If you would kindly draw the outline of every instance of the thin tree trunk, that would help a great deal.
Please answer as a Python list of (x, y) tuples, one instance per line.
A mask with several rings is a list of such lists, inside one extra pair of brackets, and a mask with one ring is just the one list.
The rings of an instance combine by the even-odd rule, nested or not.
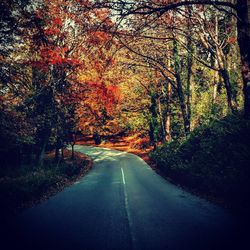
[(154, 148), (155, 149), (156, 148), (155, 139), (154, 132), (154, 128), (152, 123), (150, 120), (149, 127), (149, 132), (150, 146), (151, 144)]
[(162, 109), (162, 106), (160, 98), (158, 98), (158, 104), (159, 116), (161, 128), (161, 140), (162, 142), (166, 142), (166, 134), (164, 121), (164, 117)]
[(45, 149), (46, 149), (47, 144), (48, 144), (51, 131), (52, 130), (48, 127), (46, 127), (38, 133), (41, 135), (39, 136), (43, 135), (40, 142), (38, 146), (38, 150), (36, 156), (36, 163), (38, 167), (42, 167), (44, 162)]
[(192, 6), (188, 6), (188, 21), (187, 19), (188, 27), (187, 46), (188, 53), (187, 58), (187, 91), (186, 89), (187, 95), (187, 114), (189, 122), (191, 123), (191, 115), (192, 109), (191, 105), (192, 91), (192, 82), (191, 84), (192, 78), (192, 72), (193, 60), (193, 56), (194, 50), (192, 42), (192, 35), (193, 33), (191, 20), (192, 12)]
[(71, 144), (71, 150), (72, 148), (71, 156), (72, 161), (74, 158), (74, 144)]
[(45, 142), (41, 149), (38, 155), (38, 159), (37, 164), (39, 167), (42, 167), (44, 162), (45, 149), (46, 145)]
[(244, 112), (245, 118), (250, 119), (250, 49), (249, 51), (250, 45), (250, 1), (248, 0), (238, 0), (237, 3), (237, 9), (238, 19), (237, 23), (238, 31), (238, 43), (240, 48), (241, 60), (241, 68), (243, 83), (244, 105)]
[[(216, 69), (214, 72), (213, 90), (213, 98), (212, 100), (214, 105), (217, 101), (218, 87), (220, 77), (219, 74), (219, 73)], [(215, 62), (215, 66), (216, 68), (218, 67), (218, 63), (216, 58)]]
[(172, 138), (171, 135), (171, 108), (170, 104), (171, 98), (172, 88), (170, 83), (168, 83), (167, 88), (167, 101), (166, 114), (165, 125), (166, 137), (166, 141), (169, 142), (170, 142)]
[(166, 129), (166, 141), (169, 142), (170, 142), (172, 138), (171, 135), (171, 118), (169, 110), (167, 113), (165, 125)]
[(44, 162), (45, 148), (46, 150), (47, 142), (48, 140), (45, 139), (40, 146), (38, 150), (36, 160), (37, 158), (36, 163), (38, 167), (42, 167)]
[(176, 76), (177, 85), (177, 89), (180, 105), (181, 110), (183, 119), (184, 126), (184, 130), (186, 137), (190, 132), (190, 123), (189, 116), (187, 112), (187, 107), (185, 103), (185, 97), (183, 91), (181, 80), (179, 75)]
[[(170, 80), (167, 80), (166, 85), (167, 94), (166, 99), (166, 103), (165, 120), (165, 132), (166, 136), (165, 140), (168, 142), (170, 142), (172, 138), (171, 135), (171, 103), (172, 87), (169, 81)], [(167, 65), (170, 70), (171, 67), (171, 59), (168, 55), (167, 60)], [(169, 52), (169, 47), (167, 44), (167, 49)]]
[(185, 97), (183, 89), (183, 85), (181, 79), (180, 72), (181, 74), (180, 63), (180, 59), (179, 57), (177, 43), (175, 39), (173, 42), (173, 51), (174, 59), (175, 75), (177, 86), (177, 92), (179, 99), (180, 106), (183, 119), (184, 128), (185, 136), (187, 136), (190, 132), (190, 122), (186, 104)]
[(179, 57), (177, 43), (175, 39), (173, 42), (174, 66), (175, 68), (175, 76), (177, 88), (177, 92), (179, 99), (180, 106), (183, 120), (184, 130), (186, 136), (189, 134), (190, 130), (190, 124), (189, 117), (187, 112), (187, 108), (184, 93), (182, 83), (180, 73), (181, 73), (180, 64), (180, 59)]
[(234, 113), (237, 109), (237, 105), (234, 99), (232, 92), (232, 88), (230, 80), (228, 71), (225, 68), (220, 70), (220, 73), (223, 79), (226, 91), (227, 97), (228, 109)]
[(156, 143), (155, 132), (157, 120), (157, 113), (156, 108), (157, 110), (157, 104), (156, 97), (155, 93), (152, 93), (151, 96), (151, 101), (149, 109), (151, 117), (150, 116), (149, 126), (149, 130), (150, 144), (154, 146), (154, 148), (156, 147)]
[(62, 146), (61, 151), (61, 159), (64, 160), (64, 148)]
[(230, 79), (228, 70), (227, 65), (226, 58), (222, 48), (220, 46), (219, 39), (219, 35), (218, 16), (216, 11), (215, 20), (215, 30), (216, 50), (216, 62), (215, 62), (217, 67), (218, 65), (219, 69), (219, 72), (223, 80), (226, 91), (227, 98), (228, 110), (232, 112), (233, 114), (237, 109), (237, 105), (232, 92), (232, 85)]
[(215, 71), (214, 76), (213, 91), (213, 104), (215, 104), (217, 100), (218, 86), (219, 80), (219, 76), (218, 71)]
[(59, 148), (60, 147), (56, 146), (55, 151), (55, 162), (58, 162), (59, 158)]
[[(214, 73), (214, 77), (213, 94), (213, 104), (215, 104), (217, 99), (218, 86), (219, 80), (219, 73), (216, 69), (215, 71)], [(219, 35), (218, 18), (217, 12), (215, 12), (215, 40), (218, 45)], [(214, 57), (215, 61), (214, 63), (215, 67), (216, 68), (218, 68), (219, 64), (218, 66), (218, 60), (216, 56), (215, 59)]]
[(58, 162), (59, 161), (60, 147), (60, 142), (58, 136), (56, 141), (55, 156), (55, 162)]

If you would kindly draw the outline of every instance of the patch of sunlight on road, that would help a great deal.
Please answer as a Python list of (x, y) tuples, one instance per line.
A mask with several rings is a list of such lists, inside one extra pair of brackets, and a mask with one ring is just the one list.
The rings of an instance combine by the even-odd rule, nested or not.
[(78, 145), (75, 148), (76, 151), (82, 152), (90, 157), (95, 161), (93, 162), (99, 162), (105, 160), (113, 161), (117, 161), (117, 156), (122, 156), (126, 154), (126, 152), (123, 152), (106, 148), (101, 148), (88, 146)]

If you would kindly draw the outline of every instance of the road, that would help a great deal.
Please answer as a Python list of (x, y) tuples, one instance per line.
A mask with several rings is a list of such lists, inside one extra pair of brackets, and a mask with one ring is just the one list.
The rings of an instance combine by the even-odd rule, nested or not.
[(125, 152), (107, 149), (83, 146), (76, 146), (76, 150), (88, 155), (94, 159), (94, 167), (86, 176), (71, 186), (41, 204), (26, 210), (11, 222), (11, 226), (8, 230), (11, 236), (5, 237), (5, 241), (8, 245), (7, 249), (26, 249), (82, 249), (114, 250), (125, 249), (158, 250), (162, 249), (177, 250), (186, 250), (243, 249), (233, 247), (238, 229), (235, 226), (233, 216), (223, 209), (209, 203), (193, 195), (170, 183), (157, 174), (139, 157)]

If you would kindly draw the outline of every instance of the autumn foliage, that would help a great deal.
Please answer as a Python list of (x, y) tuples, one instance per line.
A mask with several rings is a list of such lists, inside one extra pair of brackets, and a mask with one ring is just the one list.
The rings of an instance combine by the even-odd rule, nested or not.
[[(45, 0), (34, 5), (30, 3), (31, 9), (26, 11), (31, 11), (29, 20), (26, 15), (22, 16), (24, 24), (30, 26), (29, 31), (20, 35), (26, 44), (25, 53), (18, 57), (19, 50), (12, 55), (17, 58), (13, 64), (9, 59), (9, 55), (1, 59), (10, 70), (6, 80), (10, 86), (1, 97), (1, 101), (3, 117), (1, 119), (5, 130), (8, 131), (8, 122), (6, 117), (10, 116), (12, 120), (17, 120), (22, 129), (12, 127), (12, 150), (16, 150), (21, 152), (17, 158), (21, 161), (34, 161), (39, 165), (43, 164), (44, 154), (46, 150), (54, 148), (56, 152), (55, 158), (59, 158), (59, 150), (64, 148), (67, 143), (71, 143), (76, 134), (81, 131), (86, 123), (85, 129), (89, 130), (98, 127), (98, 133), (101, 133), (106, 124), (112, 120), (114, 115), (119, 109), (121, 94), (118, 86), (119, 82), (110, 77), (106, 77), (108, 71), (111, 72), (114, 65), (112, 57), (112, 46), (110, 42), (111, 36), (107, 31), (113, 24), (109, 16), (111, 11), (103, 9), (98, 10), (90, 9), (92, 1), (71, 1), (59, 0), (51, 1)], [(26, 89), (18, 95), (12, 91), (20, 90)], [(8, 135), (3, 133), (3, 137), (7, 139)], [(24, 14), (20, 7), (20, 15)], [(31, 156), (26, 157), (25, 151)], [(22, 65), (22, 72), (18, 69)], [(96, 26), (101, 27), (99, 31)]]
[[(243, 98), (247, 96), (247, 88), (242, 86), (242, 79), (249, 74), (242, 74), (241, 59), (237, 20), (231, 13), (232, 5), (219, 5), (227, 11), (222, 11), (209, 4), (196, 4), (190, 5), (188, 1), (132, 1), (46, 0), (42, 1), (14, 2), (2, 1), (4, 32), (0, 33), (1, 65), (0, 79), (1, 89), (2, 121), (4, 129), (3, 136), (6, 142), (9, 134), (13, 140), (13, 147), (22, 155), (32, 155), (24, 159), (42, 166), (45, 151), (55, 149), (57, 161), (62, 148), (69, 144), (74, 145), (77, 135), (97, 135), (98, 138), (121, 133), (141, 133), (145, 137), (137, 143), (143, 145), (149, 143), (152, 147), (181, 138), (188, 138), (193, 129), (202, 124), (207, 124), (214, 119), (220, 119), (229, 113), (236, 113), (249, 106), (243, 103)], [(8, 116), (11, 121), (16, 119), (22, 126), (22, 136), (17, 132), (18, 128), (8, 129)]]

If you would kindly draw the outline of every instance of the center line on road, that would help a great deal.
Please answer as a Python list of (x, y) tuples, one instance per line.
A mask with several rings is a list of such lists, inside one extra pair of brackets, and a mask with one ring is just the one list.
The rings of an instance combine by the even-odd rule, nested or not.
[(126, 184), (125, 180), (124, 171), (123, 173), (123, 168), (121, 168), (122, 178), (124, 186)]
[(136, 241), (134, 231), (133, 229), (131, 215), (129, 209), (128, 201), (128, 197), (126, 189), (126, 185), (124, 184), (126, 184), (124, 172), (122, 167), (121, 169), (123, 184), (124, 185), (123, 187), (124, 195), (125, 209), (127, 217), (129, 228), (130, 235), (131, 239), (131, 243), (132, 245), (130, 249), (136, 250)]

